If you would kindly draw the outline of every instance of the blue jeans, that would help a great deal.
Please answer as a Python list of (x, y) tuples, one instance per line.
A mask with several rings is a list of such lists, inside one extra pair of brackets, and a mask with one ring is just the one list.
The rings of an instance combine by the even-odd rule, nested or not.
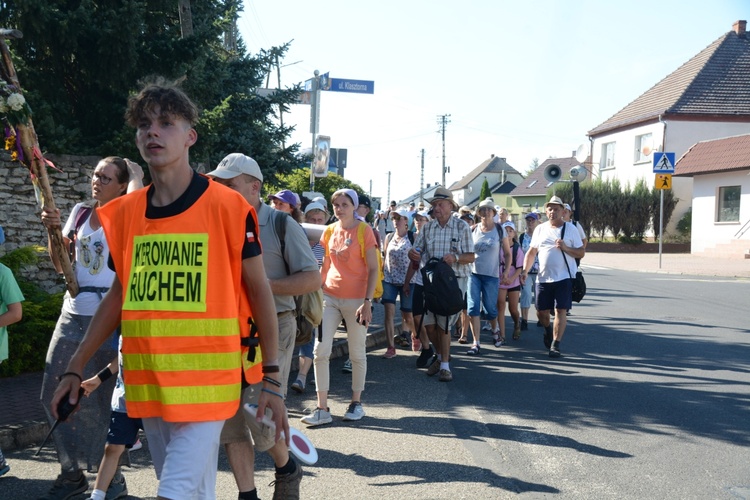
[(381, 298), (381, 302), (385, 304), (388, 303), (395, 304), (397, 297), (400, 297), (400, 311), (409, 313), (412, 312), (412, 299), (414, 295), (415, 284), (411, 283), (410, 286), (410, 292), (408, 296), (404, 296), (403, 289), (403, 285), (398, 285), (383, 281), (383, 295)]
[(480, 275), (472, 273), (469, 279), (468, 302), (468, 315), (471, 317), (480, 315), (480, 303), (483, 305), (486, 312), (486, 319), (491, 320), (496, 319), (498, 315), (497, 305), (499, 281), (499, 277), (495, 276)]

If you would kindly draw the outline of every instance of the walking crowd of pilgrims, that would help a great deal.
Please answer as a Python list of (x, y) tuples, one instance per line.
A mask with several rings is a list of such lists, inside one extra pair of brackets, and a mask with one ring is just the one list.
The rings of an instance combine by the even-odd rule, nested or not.
[[(120, 459), (139, 448), (144, 435), (158, 480), (158, 499), (215, 499), (218, 453), (223, 443), (238, 489), (238, 499), (256, 499), (255, 452), (269, 452), (275, 467), (273, 499), (299, 499), (304, 470), (290, 449), (286, 397), (315, 389), (316, 405), (300, 419), (303, 426), (321, 426), (335, 421), (356, 422), (366, 417), (367, 335), (376, 302), (382, 304), (388, 343), (382, 358), (394, 359), (400, 347), (413, 352), (415, 367), (442, 382), (454, 381), (451, 369), (453, 343), (470, 344), (466, 356), (481, 356), (483, 332), (495, 349), (505, 348), (527, 331), (531, 301), (535, 300), (538, 326), (550, 357), (558, 357), (571, 304), (570, 272), (574, 277), (587, 240), (579, 225), (565, 224), (570, 207), (554, 196), (540, 213), (528, 212), (516, 219), (490, 199), (481, 200), (475, 210), (457, 205), (450, 191), (440, 186), (426, 199), (373, 211), (369, 196), (343, 187), (327, 198), (308, 199), (287, 189), (262, 197), (264, 177), (259, 163), (242, 153), (231, 153), (204, 176), (190, 168), (189, 151), (199, 138), (194, 128), (199, 112), (179, 86), (158, 78), (129, 99), (125, 117), (153, 182), (143, 187), (144, 173), (138, 163), (112, 155), (99, 161), (91, 178), (91, 201), (77, 204), (64, 220), (60, 211), (42, 211), (42, 223), (49, 229), (61, 228), (80, 288), (78, 295), (67, 293), (48, 350), (40, 397), (52, 426), (64, 399), (79, 407), (69, 424), (59, 426), (52, 435), (61, 471), (41, 500), (69, 499), (90, 491), (86, 471), (98, 473), (89, 498), (96, 500), (123, 498), (128, 494)], [(451, 266), (465, 300), (463, 312), (446, 317), (425, 309), (422, 267), (432, 258)], [(329, 406), (331, 348), (337, 332), (345, 332), (350, 354), (343, 371), (351, 373), (351, 400), (345, 409)], [(307, 340), (295, 350), (299, 297), (322, 292), (322, 321)], [(161, 245), (189, 248), (192, 257), (169, 262), (137, 253)], [(4, 288), (0, 303), (18, 322), (23, 296)], [(169, 275), (171, 293), (160, 293), (156, 276)], [(0, 475), (10, 472), (10, 465), (0, 454)], [(242, 409), (244, 404), (257, 405), (257, 418)], [(50, 241), (50, 257), (59, 272), (60, 263)], [(298, 358), (298, 374), (290, 374), (295, 351)], [(263, 415), (272, 419), (273, 426), (260, 422)], [(402, 327), (396, 331), (396, 306)]]

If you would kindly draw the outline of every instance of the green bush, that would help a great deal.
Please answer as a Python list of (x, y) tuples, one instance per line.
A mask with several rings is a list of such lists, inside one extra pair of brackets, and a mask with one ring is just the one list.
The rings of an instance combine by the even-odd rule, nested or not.
[(680, 235), (690, 241), (691, 236), (692, 214), (692, 207), (690, 207), (677, 224), (676, 228)]
[(0, 377), (11, 377), (22, 373), (44, 370), (47, 349), (62, 306), (63, 293), (49, 294), (34, 283), (19, 277), (19, 270), (26, 265), (35, 265), (38, 261), (40, 252), (47, 253), (39, 247), (24, 247), (13, 251), (0, 258), (0, 261), (12, 270), (26, 300), (23, 303), (23, 317), (21, 321), (8, 327), (9, 339), (9, 359), (0, 364)]

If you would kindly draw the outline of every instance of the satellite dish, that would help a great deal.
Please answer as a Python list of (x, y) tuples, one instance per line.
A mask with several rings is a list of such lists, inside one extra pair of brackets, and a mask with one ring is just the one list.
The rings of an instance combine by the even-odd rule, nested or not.
[(649, 156), (653, 153), (654, 149), (653, 144), (653, 140), (652, 138), (648, 138), (642, 146), (641, 148), (641, 152), (643, 156)]
[(584, 144), (579, 145), (576, 151), (575, 156), (576, 160), (580, 163), (582, 164), (585, 162), (589, 155), (588, 149), (588, 145), (584, 143)]

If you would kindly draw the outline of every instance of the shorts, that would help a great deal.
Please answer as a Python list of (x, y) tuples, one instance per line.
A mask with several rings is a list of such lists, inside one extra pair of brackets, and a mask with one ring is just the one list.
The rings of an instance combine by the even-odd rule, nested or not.
[(565, 279), (560, 281), (543, 283), (537, 281), (536, 288), (536, 307), (537, 311), (542, 311), (556, 309), (561, 309), (566, 310), (572, 308), (572, 280)]
[(106, 443), (114, 445), (124, 445), (129, 449), (134, 445), (138, 437), (138, 431), (144, 427), (141, 418), (131, 418), (125, 412), (111, 411), (110, 423)]
[[(243, 390), (239, 408), (236, 414), (225, 422), (224, 426), (221, 432), (220, 443), (223, 444), (249, 441), (257, 452), (264, 452), (274, 446), (275, 442), (275, 430), (268, 426), (258, 423), (254, 418), (244, 410), (244, 404), (257, 404), (263, 384), (261, 383), (250, 385)], [(267, 414), (271, 416), (270, 410), (267, 410)]]
[(412, 314), (415, 316), (419, 316), (423, 315), (424, 311), (424, 306), (423, 285), (415, 284), (413, 289), (412, 298)]
[(489, 320), (493, 320), (497, 318), (498, 312), (497, 308), (498, 286), (499, 277), (495, 276), (490, 276), (473, 273), (469, 278), (468, 303), (468, 315), (471, 317), (479, 316), (483, 305), (485, 313), (484, 319)]
[[(452, 328), (458, 320), (460, 313), (455, 314), (447, 318), (447, 330), (446, 327), (446, 317), (437, 315), (429, 311), (424, 316), (423, 324), (426, 326), (431, 325), (435, 325), (441, 329), (445, 329), (445, 333)], [(468, 282), (469, 278), (468, 277), (456, 277), (457, 282), (461, 291), (463, 292), (464, 308), (466, 307)]]
[(318, 335), (319, 327), (314, 328), (312, 334), (312, 339), (307, 343), (299, 346), (299, 356), (305, 357), (313, 359), (314, 342)]
[(395, 304), (396, 297), (399, 297), (400, 303), (400, 312), (411, 313), (413, 309), (412, 306), (412, 302), (415, 284), (410, 284), (410, 292), (407, 297), (403, 292), (403, 285), (398, 285), (383, 281), (383, 295), (381, 298), (381, 302), (385, 304)]

